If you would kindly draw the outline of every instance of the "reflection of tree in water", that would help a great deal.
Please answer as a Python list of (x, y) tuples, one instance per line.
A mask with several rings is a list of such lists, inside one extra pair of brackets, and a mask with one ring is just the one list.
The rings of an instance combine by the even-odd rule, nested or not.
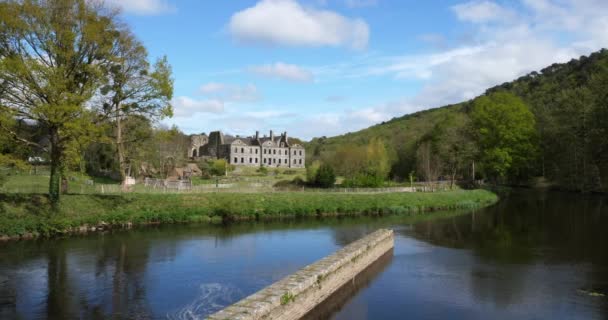
[(602, 265), (608, 265), (608, 233), (604, 232), (608, 222), (608, 207), (604, 206), (605, 197), (553, 192), (554, 193), (533, 193), (529, 195), (518, 193), (492, 207), (471, 214), (442, 219), (432, 220), (414, 225), (415, 235), (429, 242), (448, 247), (474, 249), (477, 255), (488, 260), (503, 262), (530, 262), (540, 257), (556, 262), (591, 262)]
[[(146, 270), (150, 257), (166, 260), (174, 259), (176, 252), (175, 241), (168, 241), (162, 233), (157, 233), (152, 230), (133, 230), (106, 237), (100, 235), (88, 237), (24, 242), (16, 245), (16, 250), (9, 250), (6, 256), (0, 258), (1, 265), (8, 270), (18, 270), (23, 266), (34, 261), (46, 261), (45, 266), (47, 279), (46, 287), (27, 288), (30, 290), (42, 291), (46, 299), (42, 310), (16, 310), (16, 303), (11, 301), (19, 298), (22, 293), (17, 292), (16, 288), (24, 289), (27, 285), (18, 282), (29, 280), (22, 277), (15, 277), (0, 283), (0, 319), (17, 319), (23, 316), (20, 312), (43, 315), (53, 319), (102, 319), (113, 318), (136, 319), (147, 319), (152, 317), (146, 296)], [(94, 256), (94, 262), (89, 258)], [(23, 301), (27, 304), (32, 301)]]
[[(475, 266), (471, 273), (472, 286), (477, 297), (490, 297), (498, 306), (512, 304), (526, 284), (529, 267), (537, 263), (564, 264), (590, 264), (592, 269), (588, 272), (589, 286), (594, 287), (608, 288), (608, 234), (605, 230), (608, 225), (608, 208), (605, 203), (607, 197), (556, 192), (538, 193), (528, 191), (517, 191), (506, 199), (494, 206), (471, 214), (419, 223), (414, 225), (415, 236), (438, 245), (455, 248), (465, 248), (473, 250), (476, 257), (488, 263)], [(492, 269), (491, 265), (497, 265), (501, 268)]]
[(367, 225), (360, 225), (358, 226), (353, 226), (346, 228), (341, 228), (339, 227), (332, 229), (333, 237), (336, 244), (340, 246), (344, 246), (349, 244), (359, 239), (376, 230), (378, 227)]
[(14, 286), (14, 282), (11, 278), (12, 275), (4, 274), (0, 274), (0, 319), (16, 319), (17, 317), (16, 303), (17, 291)]
[[(104, 241), (96, 262), (96, 278), (102, 281), (106, 273), (111, 271), (111, 301), (105, 301), (106, 305), (111, 307), (112, 316), (133, 319), (142, 319), (151, 318), (150, 310), (146, 296), (146, 276), (145, 272), (151, 256), (161, 260), (172, 259), (176, 254), (175, 242), (171, 241), (155, 242), (155, 233), (150, 234), (146, 232), (133, 231), (135, 232), (121, 234)], [(94, 313), (98, 312), (99, 307), (92, 310)]]

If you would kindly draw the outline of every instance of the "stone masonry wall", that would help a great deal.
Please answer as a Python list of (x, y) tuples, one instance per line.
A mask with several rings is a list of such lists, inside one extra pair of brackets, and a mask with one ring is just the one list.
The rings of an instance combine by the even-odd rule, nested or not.
[(346, 246), (335, 253), (316, 262), (242, 300), (208, 317), (211, 320), (243, 319), (243, 320), (266, 319), (297, 320), (301, 318), (307, 313), (326, 299), (341, 287), (394, 247), (393, 231), (381, 229)]

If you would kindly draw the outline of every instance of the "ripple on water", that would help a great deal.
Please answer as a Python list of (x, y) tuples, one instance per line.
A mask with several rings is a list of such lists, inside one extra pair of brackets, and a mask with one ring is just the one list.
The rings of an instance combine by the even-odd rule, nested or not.
[(195, 300), (172, 314), (167, 315), (167, 319), (178, 320), (188, 320), (203, 319), (207, 316), (214, 313), (235, 302), (242, 297), (242, 292), (236, 286), (228, 285), (224, 285), (217, 283), (206, 283), (200, 285), (199, 293)]

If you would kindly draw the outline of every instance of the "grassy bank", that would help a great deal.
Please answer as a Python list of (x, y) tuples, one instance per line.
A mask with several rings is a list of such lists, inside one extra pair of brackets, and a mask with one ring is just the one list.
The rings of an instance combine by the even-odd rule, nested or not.
[(296, 216), (312, 216), (409, 214), (442, 209), (472, 208), (488, 205), (497, 201), (497, 196), (491, 192), (482, 190), (424, 193), (346, 194), (324, 193), (299, 193), (298, 192), (246, 194), (210, 193), (202, 194), (138, 194), (116, 195), (63, 195), (59, 208), (53, 212), (45, 195), (0, 194), (0, 237), (5, 238), (47, 236), (117, 227), (162, 223), (219, 222), (237, 220), (248, 220)]

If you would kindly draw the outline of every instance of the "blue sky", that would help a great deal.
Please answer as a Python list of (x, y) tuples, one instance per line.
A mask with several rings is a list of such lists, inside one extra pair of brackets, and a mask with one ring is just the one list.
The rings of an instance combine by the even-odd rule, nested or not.
[(564, 62), (608, 46), (608, 0), (506, 0), (502, 1), (430, 0), (233, 0), (227, 1), (107, 0), (111, 5), (121, 7), (124, 19), (148, 49), (152, 58), (167, 55), (173, 68), (175, 81), (174, 118), (162, 121), (168, 125), (177, 124), (186, 134), (216, 130), (248, 136), (258, 130), (265, 132), (271, 129), (306, 139), (323, 135), (332, 136), (361, 129), (396, 116), (469, 99), (481, 93), (487, 88), (556, 62)]

